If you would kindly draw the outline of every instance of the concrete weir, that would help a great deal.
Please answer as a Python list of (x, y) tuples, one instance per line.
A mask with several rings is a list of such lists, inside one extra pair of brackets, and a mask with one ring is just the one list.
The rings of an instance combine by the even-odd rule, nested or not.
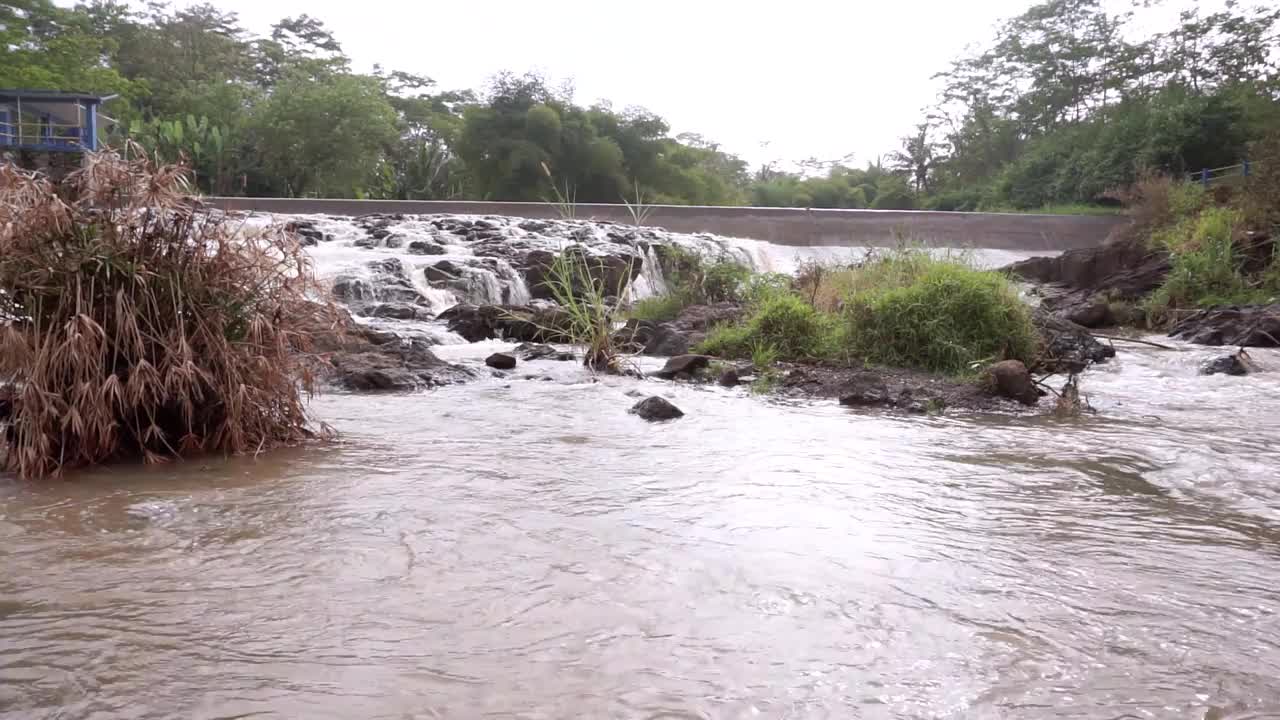
[[(800, 246), (890, 246), (904, 240), (936, 246), (1041, 251), (1058, 251), (1100, 245), (1125, 218), (1121, 216), (1051, 215), (999, 213), (690, 206), (654, 205), (646, 223), (680, 233), (712, 233), (724, 236), (750, 238), (778, 244)], [(227, 210), (277, 213), (353, 216), (369, 214), (454, 214), (497, 215), (536, 218), (560, 218), (554, 206), (542, 203), (464, 201), (423, 201), (206, 197), (207, 204)], [(633, 218), (625, 204), (578, 204), (575, 209), (577, 218), (630, 224)]]

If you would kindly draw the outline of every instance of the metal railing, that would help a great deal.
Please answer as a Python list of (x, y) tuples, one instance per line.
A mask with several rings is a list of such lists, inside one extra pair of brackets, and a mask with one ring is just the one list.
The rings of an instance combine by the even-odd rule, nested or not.
[(0, 146), (43, 146), (70, 147), (83, 145), (89, 128), (80, 125), (25, 121), (24, 122), (0, 121)]
[(1255, 167), (1248, 159), (1239, 164), (1215, 168), (1208, 168), (1188, 174), (1187, 179), (1192, 182), (1198, 182), (1207, 188), (1213, 185), (1229, 182), (1247, 182)]

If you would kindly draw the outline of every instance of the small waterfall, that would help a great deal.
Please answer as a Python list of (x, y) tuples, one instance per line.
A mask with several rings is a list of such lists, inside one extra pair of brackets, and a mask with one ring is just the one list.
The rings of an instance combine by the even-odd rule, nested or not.
[(634, 301), (648, 297), (665, 294), (669, 292), (659, 257), (652, 244), (645, 247), (640, 275), (635, 280), (631, 286), (630, 300)]

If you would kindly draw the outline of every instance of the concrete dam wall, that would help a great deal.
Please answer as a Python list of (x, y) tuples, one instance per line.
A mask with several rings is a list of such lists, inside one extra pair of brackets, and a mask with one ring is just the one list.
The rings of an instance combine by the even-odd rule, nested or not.
[[(676, 206), (654, 206), (645, 224), (683, 233), (711, 233), (724, 236), (750, 238), (783, 245), (806, 246), (893, 246), (903, 240), (937, 246), (986, 248), (1031, 251), (1056, 251), (1100, 245), (1126, 219), (1122, 216), (1080, 216), (920, 211), (845, 210), (777, 208)], [(295, 214), (321, 214), (343, 216), (374, 214), (454, 214), (497, 215), (536, 218), (560, 218), (555, 207), (546, 203), (249, 198), (212, 198), (204, 199), (209, 205), (226, 210)], [(631, 224), (633, 218), (625, 205), (579, 204), (576, 208), (577, 218)]]

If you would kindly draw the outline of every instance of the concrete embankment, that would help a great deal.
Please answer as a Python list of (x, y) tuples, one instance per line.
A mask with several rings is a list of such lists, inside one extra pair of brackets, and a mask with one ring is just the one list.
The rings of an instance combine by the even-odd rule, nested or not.
[[(670, 206), (654, 206), (646, 224), (684, 233), (710, 233), (798, 246), (890, 246), (904, 240), (937, 246), (1056, 251), (1100, 245), (1112, 230), (1125, 220), (1120, 216), (1073, 216), (1024, 214), (732, 207)], [(228, 210), (297, 214), (357, 215), (376, 214), (456, 214), (501, 215), (535, 218), (559, 218), (555, 207), (542, 203), (251, 198), (213, 198), (206, 198), (211, 205)], [(575, 208), (579, 218), (631, 224), (632, 218), (625, 205), (581, 204)]]

